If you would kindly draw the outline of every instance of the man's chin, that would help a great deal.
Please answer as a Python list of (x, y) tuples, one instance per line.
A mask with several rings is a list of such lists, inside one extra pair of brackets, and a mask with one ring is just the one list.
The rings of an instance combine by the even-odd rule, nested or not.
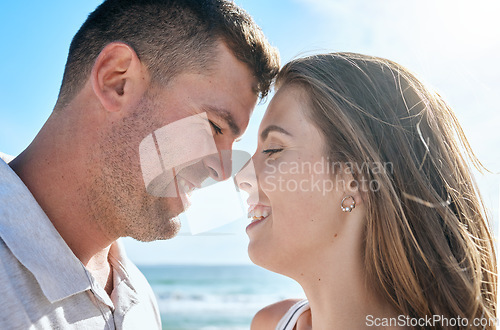
[(181, 227), (179, 216), (185, 209), (184, 204), (180, 198), (175, 198), (162, 197), (158, 198), (149, 198), (149, 202), (142, 205), (142, 209), (140, 214), (128, 227), (128, 236), (140, 241), (145, 242), (170, 239), (177, 235)]
[(129, 236), (141, 242), (149, 242), (159, 240), (166, 240), (174, 238), (179, 232), (181, 228), (181, 223), (178, 217), (173, 217), (168, 220), (164, 220), (161, 225), (155, 226), (157, 228), (144, 228), (135, 233)]

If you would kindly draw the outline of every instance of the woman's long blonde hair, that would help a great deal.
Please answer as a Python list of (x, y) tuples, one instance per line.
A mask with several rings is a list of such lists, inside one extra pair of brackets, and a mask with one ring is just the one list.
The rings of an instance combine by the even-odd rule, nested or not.
[[(497, 279), (494, 244), (481, 198), (467, 161), (480, 169), (481, 165), (474, 155), (453, 112), (437, 93), (427, 88), (403, 66), (385, 59), (350, 53), (334, 53), (297, 59), (285, 65), (277, 77), (276, 86), (297, 85), (307, 93), (311, 120), (322, 132), (327, 142), (327, 157), (337, 162), (365, 164), (391, 164), (390, 171), (375, 171), (369, 166), (357, 166), (362, 170), (354, 176), (377, 184), (377, 189), (369, 189), (363, 194), (367, 208), (364, 256), (367, 284), (384, 297), (401, 314), (417, 318), (436, 315), (448, 318), (467, 318), (471, 327), (474, 317), (489, 321), (496, 316)], [(494, 329), (495, 325), (492, 320), (484, 329)], [(439, 328), (458, 328), (442, 323)]]

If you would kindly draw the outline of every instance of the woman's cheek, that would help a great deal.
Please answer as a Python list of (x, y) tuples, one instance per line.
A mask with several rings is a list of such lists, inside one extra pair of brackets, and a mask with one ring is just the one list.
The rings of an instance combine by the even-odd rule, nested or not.
[(261, 188), (264, 193), (270, 198), (278, 189), (278, 183), (274, 174), (268, 174), (270, 175), (265, 175), (261, 183)]
[(281, 176), (279, 162), (274, 159), (269, 158), (265, 160), (264, 165), (260, 174), (259, 175), (260, 178), (259, 183), (263, 192), (269, 197), (278, 191), (279, 191), (279, 183)]

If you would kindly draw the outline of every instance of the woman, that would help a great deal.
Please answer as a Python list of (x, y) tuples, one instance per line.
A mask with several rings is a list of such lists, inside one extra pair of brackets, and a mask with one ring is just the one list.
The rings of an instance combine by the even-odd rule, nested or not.
[(258, 148), (252, 159), (256, 177), (252, 177), (251, 167), (247, 166), (236, 178), (239, 187), (249, 193), (250, 216), (254, 219), (247, 229), (250, 258), (258, 265), (296, 280), (306, 292), (307, 301), (288, 300), (264, 308), (254, 318), (251, 329), (353, 329), (375, 326), (390, 328), (495, 328), (496, 304), (496, 264), (492, 237), (480, 196), (465, 159), (480, 167), (454, 114), (438, 94), (427, 88), (402, 66), (384, 59), (349, 53), (334, 53), (295, 60), (285, 66), (277, 77), (276, 94), (271, 102), (260, 127)]

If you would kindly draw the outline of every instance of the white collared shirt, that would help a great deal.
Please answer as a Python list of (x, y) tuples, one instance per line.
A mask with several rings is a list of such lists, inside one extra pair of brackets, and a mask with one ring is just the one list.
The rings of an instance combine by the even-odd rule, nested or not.
[(0, 329), (161, 329), (161, 321), (154, 293), (144, 276), (126, 256), (122, 246), (117, 242), (112, 244), (109, 254), (109, 260), (112, 266), (114, 287), (110, 297), (73, 253), (59, 234), (28, 189), (20, 179), (4, 161), (0, 159)]

